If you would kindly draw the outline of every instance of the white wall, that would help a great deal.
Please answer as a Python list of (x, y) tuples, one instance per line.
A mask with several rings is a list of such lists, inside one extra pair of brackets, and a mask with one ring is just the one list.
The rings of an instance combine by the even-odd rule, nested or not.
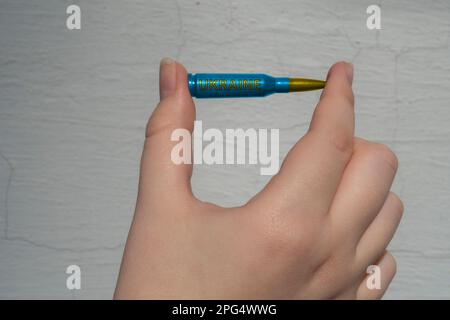
[[(388, 144), (397, 154), (401, 164), (393, 190), (404, 200), (406, 210), (403, 221), (390, 249), (398, 260), (398, 274), (386, 298), (450, 298), (450, 64), (449, 29), (450, 3), (446, 1), (382, 1), (382, 31), (371, 31), (366, 28), (366, 8), (372, 1), (205, 1), (69, 1), (47, 0), (43, 1), (1, 0), (0, 8), (0, 298), (111, 298), (135, 201), (139, 161), (145, 122), (158, 100), (158, 64), (161, 57), (170, 56), (181, 60), (191, 72), (262, 72), (280, 76), (325, 77), (329, 65), (338, 60), (349, 60), (355, 64), (355, 80), (357, 135)], [(281, 156), (285, 154), (306, 129), (319, 92), (273, 96), (265, 99), (197, 101), (197, 116), (205, 128), (280, 128)], [(202, 199), (225, 205), (241, 204), (261, 188), (269, 178), (260, 176), (258, 166), (196, 166), (193, 179), (195, 193)], [(65, 28), (66, 8), (71, 3), (80, 4), (82, 12), (82, 30), (70, 31)], [(78, 264), (82, 270), (82, 290), (67, 291), (65, 268), (70, 264)]]

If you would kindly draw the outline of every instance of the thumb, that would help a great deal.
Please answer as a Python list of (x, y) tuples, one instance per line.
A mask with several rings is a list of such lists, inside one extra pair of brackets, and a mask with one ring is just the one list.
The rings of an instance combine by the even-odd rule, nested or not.
[[(139, 192), (142, 202), (155, 200), (167, 204), (173, 203), (173, 198), (177, 199), (178, 204), (193, 198), (190, 183), (192, 171), (191, 138), (195, 117), (195, 106), (187, 85), (187, 72), (181, 64), (169, 58), (161, 60), (160, 69), (160, 102), (149, 119), (146, 129), (146, 135), (141, 164)], [(187, 163), (174, 162), (172, 158), (173, 148), (182, 142), (187, 147), (182, 150), (184, 159), (188, 159)], [(177, 134), (173, 140), (174, 131), (184, 133), (181, 139)]]

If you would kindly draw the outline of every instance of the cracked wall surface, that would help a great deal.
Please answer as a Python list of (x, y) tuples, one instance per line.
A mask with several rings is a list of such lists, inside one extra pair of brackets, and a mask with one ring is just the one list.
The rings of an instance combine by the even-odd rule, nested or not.
[[(398, 260), (398, 272), (386, 298), (450, 298), (450, 24), (450, 4), (447, 0), (435, 1), (231, 1), (74, 1), (82, 10), (82, 30), (70, 31), (65, 28), (66, 7), (73, 2), (56, 0), (34, 1), (2, 0), (0, 7), (0, 298), (111, 298), (114, 288), (124, 244), (133, 212), (137, 188), (138, 168), (146, 120), (158, 101), (158, 61), (165, 56), (177, 57), (191, 72), (259, 72), (282, 76), (293, 75), (323, 78), (332, 63), (339, 60), (353, 61), (355, 67), (356, 131), (358, 136), (384, 143), (396, 152), (401, 164), (393, 189), (405, 202), (405, 214), (396, 236), (389, 248)], [(281, 157), (304, 134), (320, 92), (312, 92), (304, 95), (275, 95), (265, 99), (197, 101), (197, 119), (202, 120), (204, 128), (279, 128)], [(226, 206), (242, 204), (264, 186), (269, 178), (259, 175), (259, 166), (198, 166), (194, 167), (193, 188), (197, 197)], [(77, 263), (82, 269), (82, 289), (70, 291), (65, 288), (65, 268)], [(366, 26), (366, 8), (371, 4), (381, 5), (382, 30), (369, 31)]]

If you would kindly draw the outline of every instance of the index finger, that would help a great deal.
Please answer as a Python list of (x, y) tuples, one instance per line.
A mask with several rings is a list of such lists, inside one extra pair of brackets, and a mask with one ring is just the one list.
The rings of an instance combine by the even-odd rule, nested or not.
[(283, 207), (295, 205), (310, 212), (318, 212), (327, 213), (330, 206), (346, 165), (351, 157), (354, 133), (354, 101), (352, 89), (353, 68), (351, 64), (341, 62), (332, 66), (327, 77), (327, 83), (314, 113), (308, 133), (289, 151), (278, 174), (272, 179), (260, 194), (269, 194), (265, 197), (257, 197), (261, 199), (266, 198), (269, 206), (278, 205)]

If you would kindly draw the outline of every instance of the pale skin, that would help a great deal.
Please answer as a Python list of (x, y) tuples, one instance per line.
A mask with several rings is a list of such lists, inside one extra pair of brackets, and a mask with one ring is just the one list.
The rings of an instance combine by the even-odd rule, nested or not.
[[(196, 199), (191, 189), (192, 166), (187, 164), (176, 165), (171, 160), (171, 149), (178, 143), (169, 139), (173, 130), (179, 128), (192, 130), (195, 117), (195, 105), (188, 91), (186, 69), (174, 60), (163, 59), (160, 69), (160, 102), (149, 120), (141, 163), (139, 189), (135, 213), (126, 245), (114, 298), (121, 299), (380, 299), (396, 273), (396, 263), (393, 257), (386, 249), (400, 221), (403, 210), (402, 201), (390, 190), (397, 168), (397, 157), (386, 146), (354, 137), (354, 101), (352, 89), (353, 65), (343, 62), (332, 65), (327, 78), (327, 84), (315, 109), (308, 132), (295, 144), (286, 157), (279, 171), (266, 186), (243, 206), (232, 208), (225, 208)], [(381, 288), (370, 290), (366, 284), (368, 275), (365, 271), (369, 265), (379, 265), (381, 273)]]

